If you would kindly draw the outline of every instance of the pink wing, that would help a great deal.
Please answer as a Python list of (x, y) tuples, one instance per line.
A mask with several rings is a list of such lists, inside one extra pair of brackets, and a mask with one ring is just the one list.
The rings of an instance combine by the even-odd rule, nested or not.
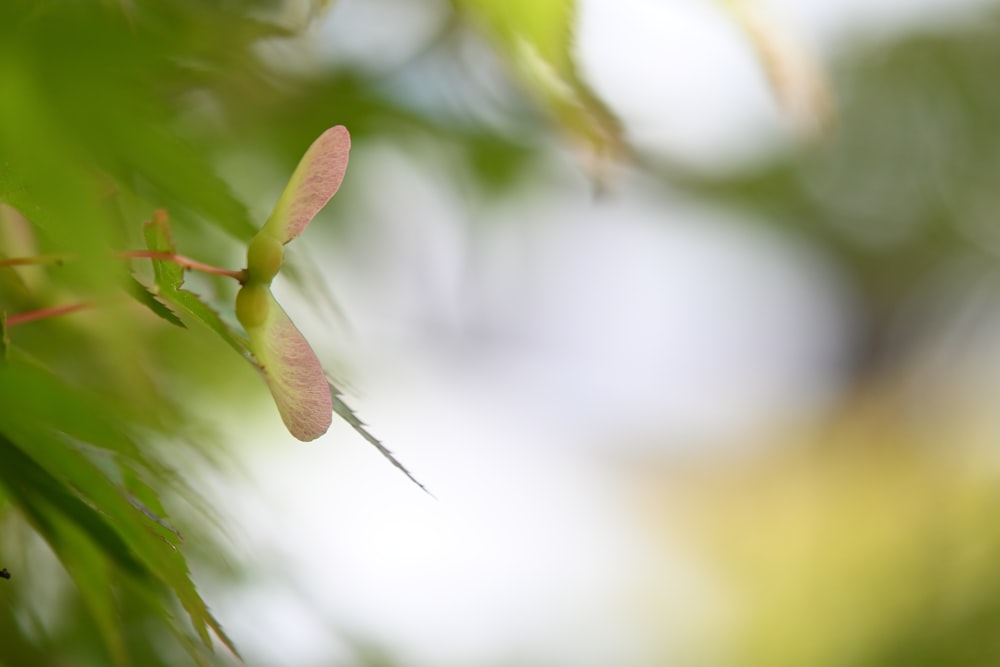
[(344, 126), (335, 126), (327, 130), (316, 139), (301, 159), (267, 222), (260, 232), (286, 243), (298, 236), (338, 190), (343, 180), (348, 161), (350, 146), (350, 134)]
[(318, 359), (309, 344), (268, 291), (267, 317), (261, 325), (248, 328), (251, 348), (264, 374), (283, 421), (291, 434), (301, 441), (311, 441), (324, 434), (331, 424), (333, 407), (329, 386)]

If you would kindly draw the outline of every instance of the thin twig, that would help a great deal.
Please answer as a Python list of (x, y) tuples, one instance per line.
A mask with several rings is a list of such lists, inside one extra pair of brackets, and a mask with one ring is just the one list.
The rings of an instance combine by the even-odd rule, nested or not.
[(79, 302), (77, 303), (61, 306), (40, 309), (12, 315), (6, 318), (6, 325), (10, 327), (41, 319), (62, 315), (81, 310), (93, 306), (88, 302)]
[(27, 265), (43, 265), (47, 264), (60, 265), (64, 263), (70, 257), (65, 254), (52, 254), (48, 255), (43, 255), (27, 257), (22, 257), (4, 258), (0, 259), (0, 268)]
[(185, 269), (195, 270), (210, 274), (226, 276), (234, 279), (241, 283), (245, 282), (246, 276), (245, 270), (230, 270), (196, 261), (185, 256), (163, 251), (143, 250), (132, 250), (118, 253), (117, 256), (123, 258), (143, 258), (173, 262)]
[[(120, 258), (144, 258), (167, 261), (177, 264), (183, 268), (233, 278), (241, 283), (245, 282), (246, 274), (244, 270), (230, 270), (203, 263), (185, 256), (169, 252), (145, 250), (132, 250), (117, 253), (116, 256)], [(0, 268), (28, 265), (61, 265), (72, 257), (66, 254), (53, 254), (28, 257), (17, 257), (0, 259)]]

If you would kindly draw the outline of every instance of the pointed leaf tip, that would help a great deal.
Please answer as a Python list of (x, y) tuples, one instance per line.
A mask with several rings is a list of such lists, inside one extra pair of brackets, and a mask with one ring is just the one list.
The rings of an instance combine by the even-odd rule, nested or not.
[(300, 235), (315, 216), (338, 190), (343, 180), (347, 165), (351, 141), (349, 133), (344, 126), (334, 126), (321, 134), (307, 150), (300, 161), (277, 203), (272, 214), (260, 232), (286, 243)]
[(327, 379), (333, 402), (333, 410), (367, 441), (372, 445), (393, 465), (421, 489), (433, 498), (437, 498), (422, 483), (413, 476), (410, 472), (395, 456), (391, 451), (369, 432), (364, 423), (358, 418), (354, 412), (341, 398), (341, 393), (330, 378)]
[(318, 359), (304, 337), (297, 329), (268, 290), (264, 289), (266, 304), (263, 320), (259, 325), (246, 327), (251, 348), (264, 375), (283, 421), (291, 434), (299, 440), (310, 441), (322, 436), (332, 423), (333, 404), (328, 384)]

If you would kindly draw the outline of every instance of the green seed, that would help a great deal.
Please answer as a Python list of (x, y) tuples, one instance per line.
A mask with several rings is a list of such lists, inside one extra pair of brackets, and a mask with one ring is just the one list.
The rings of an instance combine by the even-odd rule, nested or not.
[(282, 265), (283, 259), (283, 244), (272, 236), (259, 234), (251, 240), (248, 248), (247, 259), (248, 283), (260, 283), (269, 284), (273, 279)]
[(244, 328), (248, 330), (263, 324), (267, 318), (270, 299), (269, 289), (266, 284), (256, 283), (248, 283), (241, 288), (237, 295), (235, 309), (237, 318)]

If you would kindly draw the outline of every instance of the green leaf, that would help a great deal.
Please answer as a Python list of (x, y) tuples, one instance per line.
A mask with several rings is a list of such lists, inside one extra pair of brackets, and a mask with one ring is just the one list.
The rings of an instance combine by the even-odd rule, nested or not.
[(132, 558), (127, 547), (101, 515), (78, 498), (29, 459), (0, 432), (0, 451), (4, 464), (0, 469), (0, 481), (37, 531), (48, 543), (75, 583), (86, 606), (115, 665), (128, 664), (123, 640), (111, 590), (109, 564), (116, 563), (125, 570), (144, 578), (148, 575), (140, 563)]
[(13, 354), (10, 362), (0, 367), (0, 405), (4, 406), (5, 423), (27, 427), (42, 425), (83, 442), (87, 442), (137, 461), (142, 459), (135, 443), (117, 420), (105, 417), (119, 412), (115, 406), (95, 396), (74, 391), (57, 377), (41, 367), (28, 362), (22, 355)]
[(129, 547), (103, 515), (27, 456), (11, 439), (0, 433), (0, 457), (3, 461), (0, 471), (0, 482), (34, 527), (48, 543), (73, 580), (116, 666), (128, 663), (112, 594), (109, 565), (113, 564), (142, 580), (153, 580), (152, 574), (133, 556)]
[(395, 457), (393, 453), (368, 431), (365, 424), (357, 417), (353, 411), (341, 398), (342, 392), (333, 383), (327, 379), (333, 405), (333, 411), (345, 421), (367, 441), (375, 447), (390, 463), (401, 471), (413, 482), (428, 494), (433, 496), (428, 489), (411, 474)]
[(209, 611), (192, 583), (183, 554), (160, 531), (160, 522), (153, 520), (134, 503), (131, 495), (99, 468), (81, 445), (85, 444), (121, 454), (138, 466), (149, 467), (120, 424), (120, 417), (116, 411), (95, 398), (61, 385), (56, 377), (20, 358), (0, 367), (0, 405), (4, 405), (4, 437), (0, 450), (4, 464), (0, 469), (0, 479), (21, 501), (41, 531), (47, 524), (37, 502), (39, 497), (81, 527), (123, 570), (158, 580), (176, 595), (205, 644), (210, 646), (209, 628), (231, 649), (232, 643)]
[[(210, 628), (235, 654), (235, 648), (198, 593), (192, 581), (183, 555), (171, 544), (149, 528), (143, 515), (128, 499), (122, 489), (115, 485), (79, 450), (37, 425), (23, 424), (9, 441), (43, 471), (49, 487), (65, 507), (72, 497), (66, 489), (74, 489), (110, 523), (113, 539), (105, 532), (102, 543), (107, 549), (109, 542), (125, 543), (124, 551), (120, 546), (114, 550), (120, 559), (124, 557), (141, 563), (141, 567), (175, 594), (188, 615), (196, 631), (206, 645), (211, 645)], [(80, 503), (67, 505), (78, 512), (73, 521), (80, 525), (87, 515), (80, 515)], [(21, 457), (22, 469), (30, 468)], [(17, 459), (16, 454), (8, 453), (12, 459)]]
[[(152, 220), (143, 226), (144, 239), (148, 249), (157, 252), (176, 253), (176, 249), (169, 227), (169, 219), (165, 211), (159, 210), (154, 213)], [(183, 268), (176, 263), (153, 258), (152, 263), (156, 285), (163, 291), (174, 291), (183, 284)]]
[[(125, 571), (140, 577), (151, 576), (143, 564), (137, 560), (123, 538), (103, 514), (86, 502), (65, 483), (54, 476), (26, 454), (25, 448), (18, 445), (6, 434), (0, 432), (0, 454), (4, 463), (0, 468), (0, 481), (43, 536), (48, 540), (59, 558), (71, 558), (72, 554), (63, 553), (58, 547), (60, 543), (54, 527), (48, 517), (48, 512), (55, 511), (64, 516), (88, 535), (92, 542), (100, 547), (103, 553)], [(50, 437), (39, 438), (47, 443), (52, 442)]]
[(128, 498), (132, 505), (163, 530), (163, 537), (176, 544), (183, 543), (183, 537), (179, 531), (168, 522), (166, 510), (162, 504), (156, 491), (145, 482), (140, 475), (133, 467), (124, 464), (119, 467)]
[(165, 305), (144, 285), (133, 277), (129, 279), (128, 288), (128, 293), (137, 301), (148, 308), (153, 313), (169, 323), (182, 328), (186, 328), (184, 322), (171, 310)]
[[(249, 357), (249, 351), (245, 341), (239, 336), (224, 322), (216, 311), (202, 301), (198, 295), (181, 287), (184, 281), (183, 268), (176, 263), (164, 260), (152, 259), (154, 278), (158, 291), (157, 295), (180, 308), (196, 318), (221, 337), (227, 344), (244, 357)], [(157, 211), (152, 220), (144, 225), (143, 231), (146, 244), (149, 250), (160, 252), (176, 253), (169, 226), (169, 220), (165, 212)]]
[(101, 551), (75, 523), (64, 516), (54, 516), (52, 523), (51, 543), (56, 554), (62, 554), (62, 562), (77, 588), (100, 634), (112, 657), (113, 665), (124, 666), (129, 664), (124, 637), (119, 629), (121, 624), (120, 612), (116, 607), (113, 592), (113, 571)]

